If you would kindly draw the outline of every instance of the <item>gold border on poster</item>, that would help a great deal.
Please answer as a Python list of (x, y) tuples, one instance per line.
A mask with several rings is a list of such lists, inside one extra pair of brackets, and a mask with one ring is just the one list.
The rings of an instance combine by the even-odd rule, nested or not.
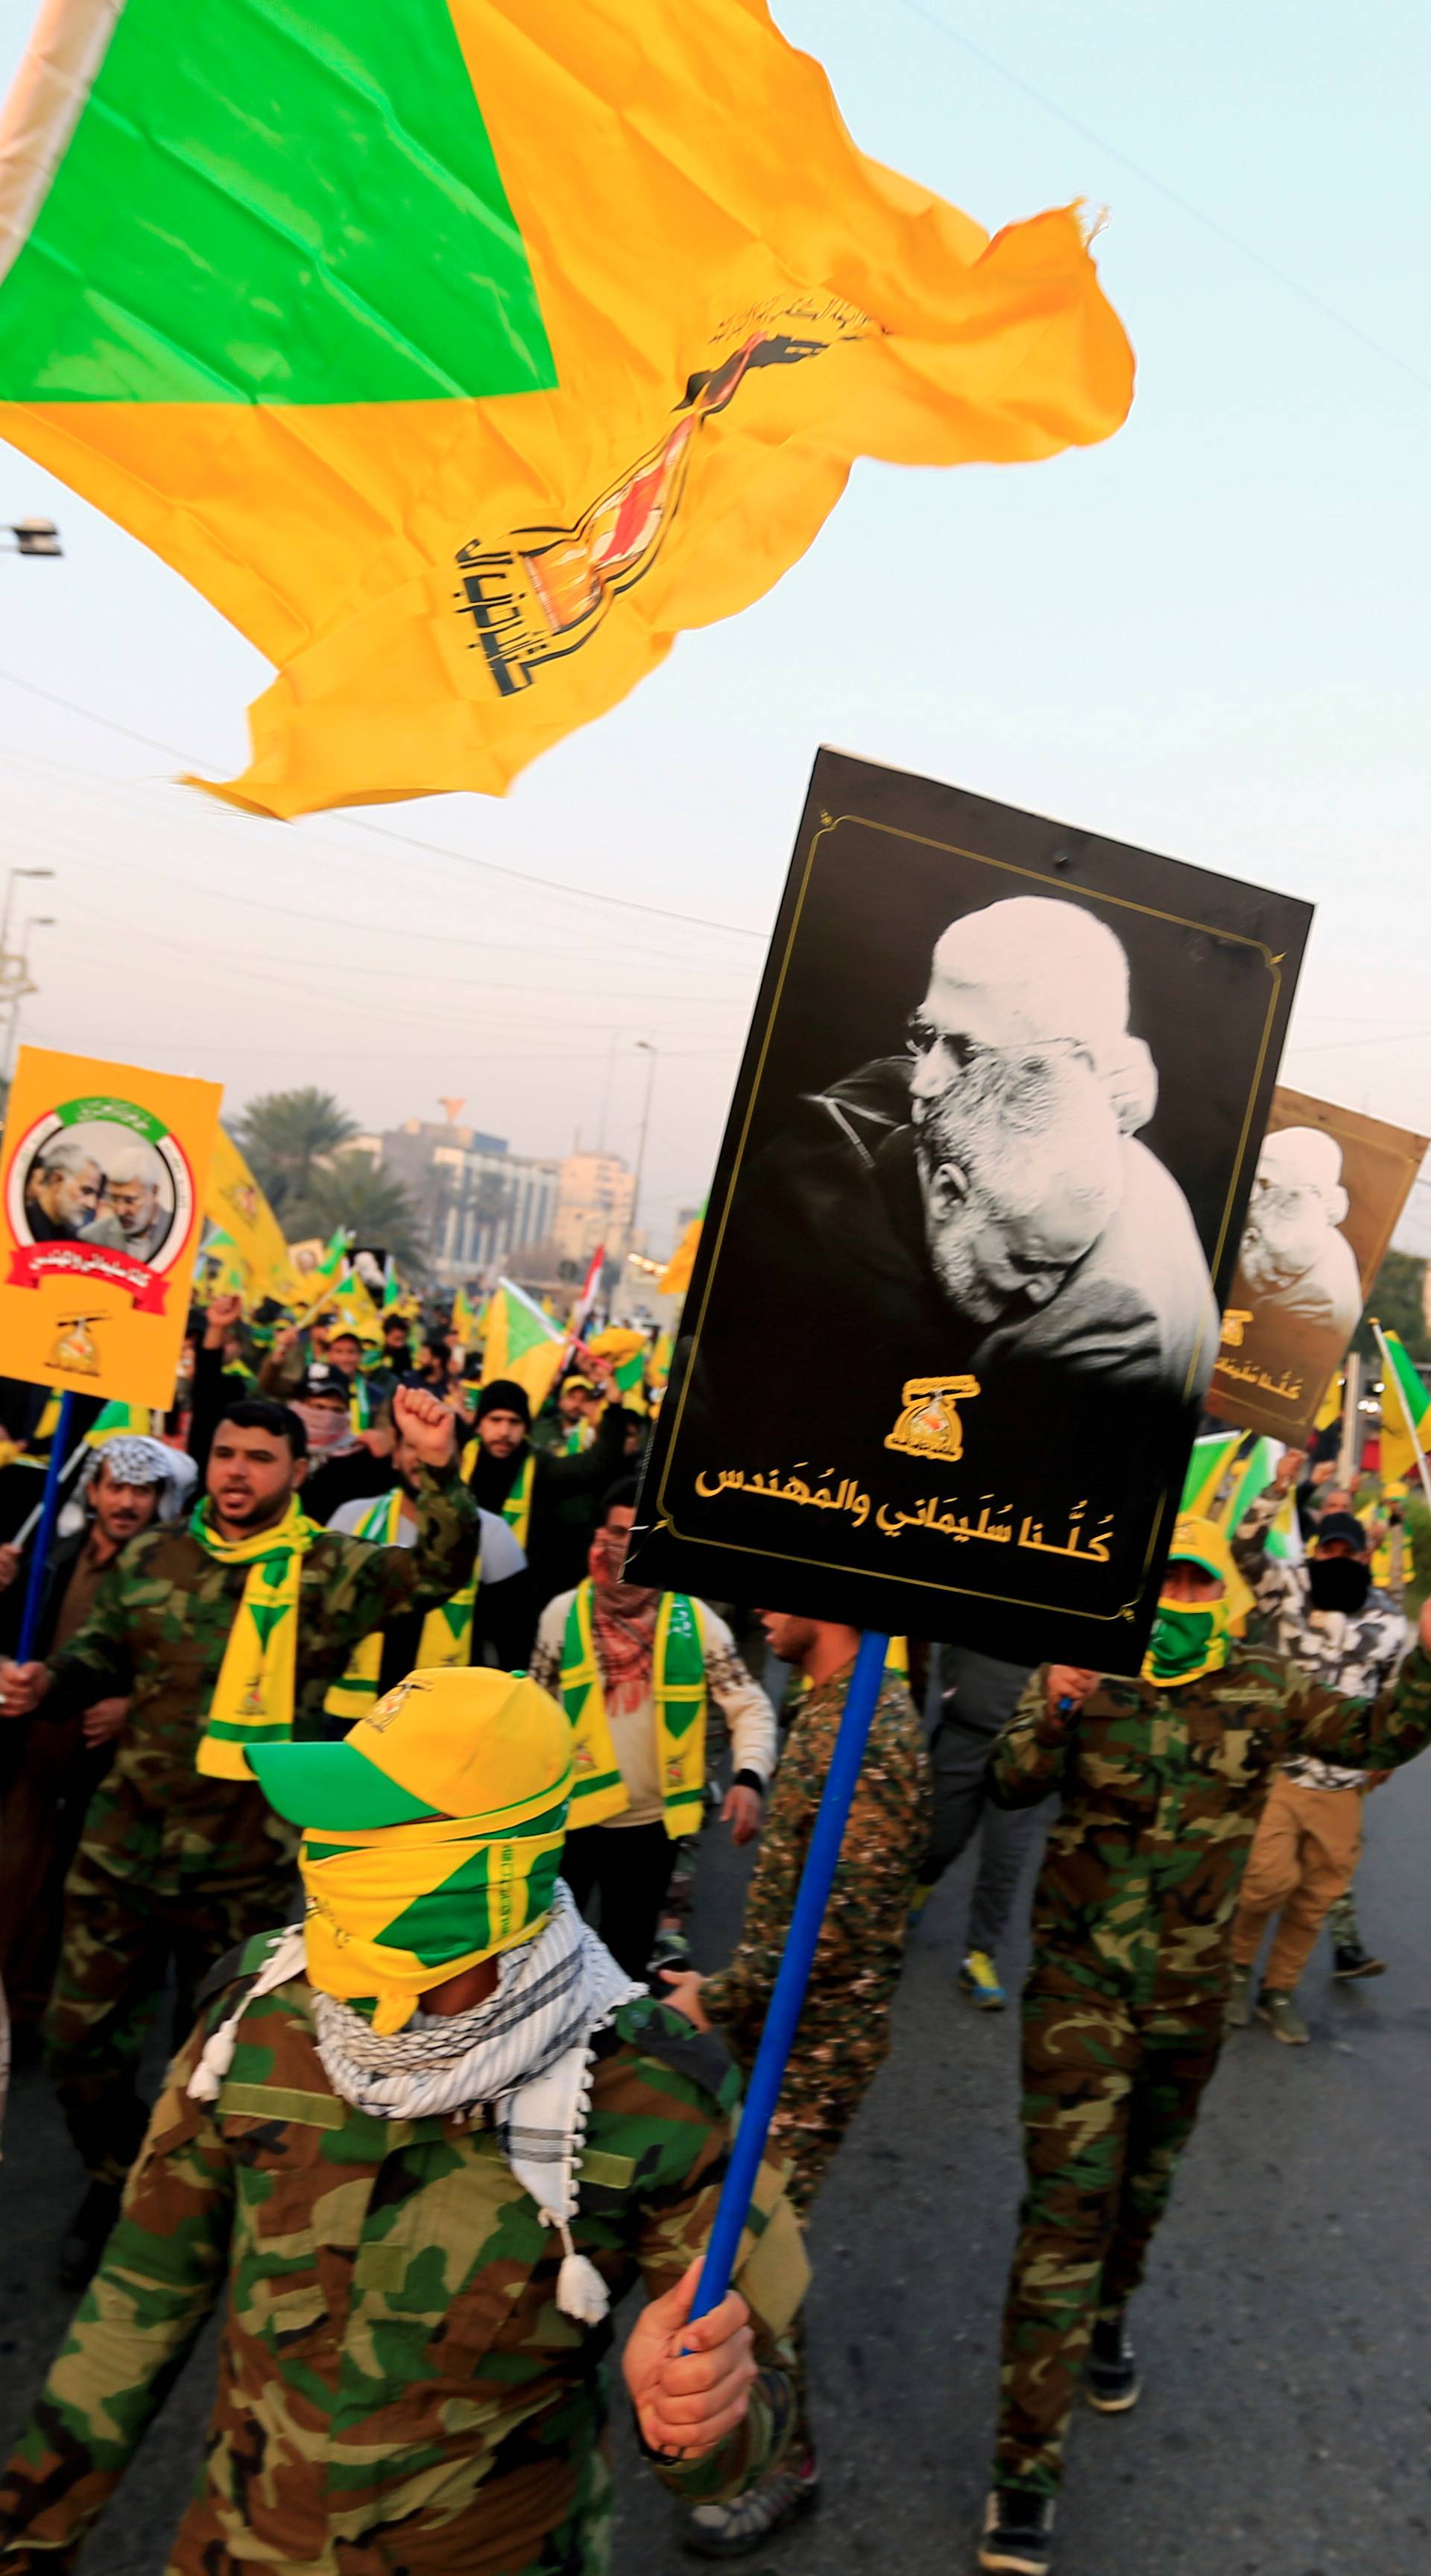
[[(667, 1504), (665, 1487), (675, 1455), (729, 1217), (732, 1212), (768, 1054), (820, 844), (845, 824), (876, 832), (1017, 876), (1045, 888), (1058, 883), (1046, 872), (857, 814), (823, 812), (810, 844), (766, 1022), (684, 1376), (680, 1400), (656, 1498), (660, 1525), (685, 1545), (832, 1572), (847, 1579), (875, 1581), (1038, 1610), (1049, 1610), (1047, 1602), (962, 1584), (895, 1572), (884, 1566), (855, 1566), (785, 1549), (703, 1537), (680, 1528)], [(1270, 997), (1210, 1270), (1214, 1276), (1223, 1254), (1246, 1155), (1249, 1135), (1281, 993), (1283, 956), (1274, 954), (1263, 941), (1114, 894), (1080, 888), (1080, 900), (1138, 913), (1225, 943), (1252, 949), (1261, 957), (1271, 979)], [(1135, 1617), (1173, 1498), (1165, 1491), (1155, 1512), (1136, 1594), (1112, 1611), (1068, 1609), (1065, 1614), (1108, 1624)], [(1191, 1396), (1202, 1354), (1201, 1342), (1189, 1366), (1183, 1401)]]

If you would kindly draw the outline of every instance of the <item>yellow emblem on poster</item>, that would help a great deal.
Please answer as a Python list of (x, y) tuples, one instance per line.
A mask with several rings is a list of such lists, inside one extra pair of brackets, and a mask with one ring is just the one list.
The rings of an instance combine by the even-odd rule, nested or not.
[(0, 1345), (6, 1374), (103, 1398), (167, 1407), (172, 1401), (221, 1095), (220, 1084), (28, 1046), (20, 1051), (0, 1149)]

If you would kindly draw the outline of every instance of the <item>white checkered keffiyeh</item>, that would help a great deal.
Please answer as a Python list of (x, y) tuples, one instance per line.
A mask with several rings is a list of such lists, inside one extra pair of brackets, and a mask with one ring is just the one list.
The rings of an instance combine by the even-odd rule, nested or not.
[(533, 1941), (498, 1956), (498, 1992), (465, 2014), (444, 2017), (418, 2012), (405, 2030), (383, 2038), (349, 2004), (315, 1991), (319, 2057), (337, 2095), (355, 2107), (381, 2118), (468, 2117), (490, 2107), (500, 2150), (548, 2224), (559, 2227), (565, 2252), (557, 2289), (557, 2305), (582, 2321), (594, 2324), (607, 2312), (607, 2294), (598, 2274), (573, 2248), (569, 2225), (578, 2201), (578, 2174), (589, 2106), (592, 2041), (624, 2003), (644, 1995), (646, 1987), (630, 1981), (580, 1915), (565, 1883), (559, 1880), (549, 1918)]

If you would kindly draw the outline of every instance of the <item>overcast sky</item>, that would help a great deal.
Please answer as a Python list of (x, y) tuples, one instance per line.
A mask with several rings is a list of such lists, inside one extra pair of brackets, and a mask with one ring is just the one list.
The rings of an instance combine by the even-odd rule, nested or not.
[[(1431, 325), (1424, 271), (1431, 189), (1424, 139), (1431, 19), (1409, 0), (1354, 13), (1279, 0), (1205, 0), (1195, 13), (1133, 1), (781, 0), (780, 24), (825, 62), (856, 140), (993, 226), (1082, 195), (1112, 212), (1097, 255), (1140, 358), (1131, 424), (1102, 449), (1025, 469), (911, 473), (864, 464), (814, 549), (768, 599), (722, 627), (690, 636), (622, 708), (543, 759), (504, 800), (444, 798), (285, 826), (232, 814), (171, 782), (179, 761), (224, 776), (245, 763), (244, 712), (268, 666), (174, 575), (15, 452), (0, 447), (0, 519), (46, 510), (62, 523), (64, 563), (0, 561), (1, 864), (53, 865), (56, 883), (16, 890), (58, 920), (34, 944), (42, 988), (24, 1023), (32, 1039), (222, 1078), (229, 1110), (273, 1085), (324, 1083), (367, 1125), (439, 1114), (439, 1094), (463, 1096), (465, 1119), (535, 1153), (600, 1141), (633, 1154), (646, 1072), (637, 1037), (659, 1048), (645, 1208), (658, 1241), (706, 1186), (813, 751), (821, 740), (1312, 899), (1319, 908), (1283, 1074), (1320, 1095), (1431, 1130), (1431, 1028), (1424, 1001), (1428, 939), (1427, 476)], [(34, 15), (29, 0), (0, 0), (0, 79), (7, 85)], [(1431, 1189), (1419, 1227), (1400, 1239), (1431, 1250)]]

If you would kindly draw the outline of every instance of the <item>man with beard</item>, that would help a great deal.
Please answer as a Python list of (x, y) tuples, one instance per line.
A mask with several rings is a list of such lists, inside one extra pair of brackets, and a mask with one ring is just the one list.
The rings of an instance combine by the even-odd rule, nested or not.
[[(128, 1701), (117, 1695), (59, 1722), (0, 1729), (0, 1976), (17, 2033), (37, 2035), (51, 1987), (58, 1953), (63, 1888), (88, 1803), (110, 1765), (113, 1740), (124, 1723)], [(88, 1452), (76, 1486), (88, 1513), (83, 1527), (54, 1541), (43, 1580), (36, 1645), (42, 1657), (61, 1650), (86, 1622), (102, 1576), (129, 1542), (157, 1521), (172, 1526), (186, 1506), (196, 1478), (191, 1460), (156, 1439), (124, 1434)], [(0, 1656), (14, 1653), (23, 1620), (29, 1568), (19, 1550), (0, 1547)]]
[[(1296, 2006), (1296, 1990), (1323, 1923), (1352, 1887), (1363, 1844), (1365, 1796), (1378, 1778), (1361, 1767), (1301, 1753), (1285, 1763), (1275, 1776), (1248, 1863), (1232, 1935), (1233, 1980), (1227, 2020), (1236, 2029), (1252, 2020), (1252, 1974), (1267, 1928), (1279, 1918), (1254, 2009), (1284, 2044), (1305, 2044), (1310, 2034)], [(1328, 1510), (1318, 1523), (1312, 1555), (1301, 1565), (1268, 1556), (1267, 1537), (1301, 1463), (1299, 1452), (1285, 1451), (1272, 1486), (1242, 1517), (1233, 1546), (1239, 1569), (1254, 1588), (1267, 1642), (1328, 1688), (1357, 1698), (1373, 1697), (1392, 1681), (1406, 1648), (1407, 1624), (1393, 1601), (1372, 1587), (1369, 1538), (1350, 1510)], [(1365, 1952), (1353, 1917), (1350, 1939), (1337, 1937), (1334, 1974), (1343, 1979), (1374, 1975), (1385, 1965)]]
[(146, 1266), (163, 1246), (170, 1229), (171, 1215), (162, 1198), (163, 1169), (151, 1147), (136, 1144), (121, 1147), (107, 1157), (103, 1202), (107, 1212), (84, 1238), (125, 1252)]
[(598, 1499), (623, 1472), (625, 1456), (624, 1421), (618, 1407), (605, 1408), (588, 1449), (570, 1456), (536, 1448), (531, 1438), (531, 1407), (525, 1390), (516, 1380), (494, 1380), (480, 1388), (475, 1411), (475, 1435), (463, 1450), (463, 1470), (478, 1506), (503, 1518), (526, 1554), (530, 1572), (528, 1645), (537, 1616), (555, 1594), (576, 1584), (586, 1569)]
[(637, 1485), (628, 1479), (606, 1494), (590, 1549), (587, 1580), (550, 1601), (541, 1619), (531, 1662), (532, 1677), (563, 1704), (575, 1732), (573, 1814), (562, 1870), (583, 1912), (600, 1895), (602, 1940), (630, 1975), (644, 1977), (654, 1948), (657, 1923), (680, 1839), (700, 1832), (705, 1810), (707, 1703), (713, 1697), (730, 1732), (734, 1775), (721, 1812), (740, 1844), (759, 1832), (764, 1792), (775, 1763), (775, 1723), (770, 1704), (742, 1663), (727, 1625), (703, 1602), (622, 1582), (621, 1572), (634, 1517)]
[[(937, 941), (925, 1000), (910, 1021), (907, 1059), (883, 1059), (803, 1100), (791, 1128), (763, 1152), (736, 1194), (729, 1254), (767, 1335), (769, 1364), (752, 1387), (745, 1343), (727, 1353), (704, 1331), (699, 1399), (728, 1456), (748, 1431), (759, 1458), (809, 1455), (813, 1417), (829, 1418), (821, 1387), (838, 1379), (849, 1457), (878, 1461), (897, 1406), (898, 1379), (966, 1372), (978, 1380), (978, 1455), (1001, 1463), (1039, 1421), (1041, 1502), (1070, 1504), (1087, 1490), (1089, 1437), (1124, 1458), (1156, 1457), (1168, 1426), (1195, 1400), (1216, 1355), (1216, 1322), (1206, 1261), (1182, 1189), (1138, 1136), (1156, 1109), (1157, 1076), (1146, 1044), (1128, 1032), (1129, 974), (1122, 944), (1091, 911), (1051, 897), (1015, 897), (959, 919)], [(851, 1367), (875, 1336), (891, 1367)]]
[(233, 1406), (218, 1425), (208, 1456), (205, 1499), (183, 1529), (151, 1529), (132, 1540), (102, 1577), (87, 1621), (49, 1661), (0, 1665), (0, 1717), (62, 1719), (119, 1696), (130, 1703), (110, 1774), (92, 1798), (66, 1885), (60, 1966), (44, 2030), (48, 2065), (77, 2150), (92, 2179), (61, 2257), (66, 2287), (81, 2287), (97, 2260), (146, 2119), (134, 2085), (148, 2021), (172, 1963), (183, 2025), (197, 1986), (229, 1947), (286, 1914), (294, 1841), (264, 1801), (247, 1762), (247, 1743), (323, 1733), (323, 1699), (359, 1642), (403, 1609), (437, 1610), (463, 1588), (475, 1557), (476, 1513), (456, 1469), (453, 1417), (425, 1393), (400, 1389), (394, 1401), (396, 1424), (421, 1464), (418, 1545), (380, 1548), (313, 1526), (299, 1505), (307, 1464), (303, 1424), (289, 1408), (258, 1399)]
[(1340, 1332), (1342, 1350), (1360, 1316), (1362, 1301), (1359, 1277), (1352, 1249), (1338, 1230), (1348, 1215), (1350, 1202), (1342, 1181), (1342, 1151), (1334, 1138), (1318, 1129), (1289, 1128), (1267, 1135), (1261, 1149), (1239, 1261), (1240, 1272), (1254, 1296), (1314, 1326)]
[(1349, 1199), (1341, 1183), (1342, 1153), (1335, 1139), (1320, 1130), (1294, 1126), (1266, 1136), (1261, 1149), (1232, 1294), (1232, 1307), (1249, 1311), (1248, 1343), (1275, 1332), (1278, 1357), (1289, 1370), (1302, 1369), (1307, 1385), (1324, 1382), (1341, 1361), (1360, 1317), (1363, 1301), (1359, 1270), (1351, 1246), (1338, 1230), (1348, 1213)]
[(39, 1150), (24, 1185), (24, 1222), (34, 1243), (91, 1239), (104, 1179), (98, 1164), (83, 1147), (60, 1136)]
[[(466, 1585), (437, 1611), (405, 1610), (360, 1644), (342, 1678), (327, 1695), (327, 1716), (348, 1726), (364, 1715), (410, 1670), (461, 1668), (489, 1660), (505, 1671), (519, 1667), (531, 1632), (525, 1553), (502, 1518), (479, 1508), (478, 1556)], [(373, 1482), (380, 1472), (374, 1467), (366, 1494), (343, 1503), (328, 1519), (328, 1528), (379, 1545), (413, 1546), (417, 1540), (421, 1466), (409, 1440), (402, 1438), (394, 1445), (388, 1480)]]

